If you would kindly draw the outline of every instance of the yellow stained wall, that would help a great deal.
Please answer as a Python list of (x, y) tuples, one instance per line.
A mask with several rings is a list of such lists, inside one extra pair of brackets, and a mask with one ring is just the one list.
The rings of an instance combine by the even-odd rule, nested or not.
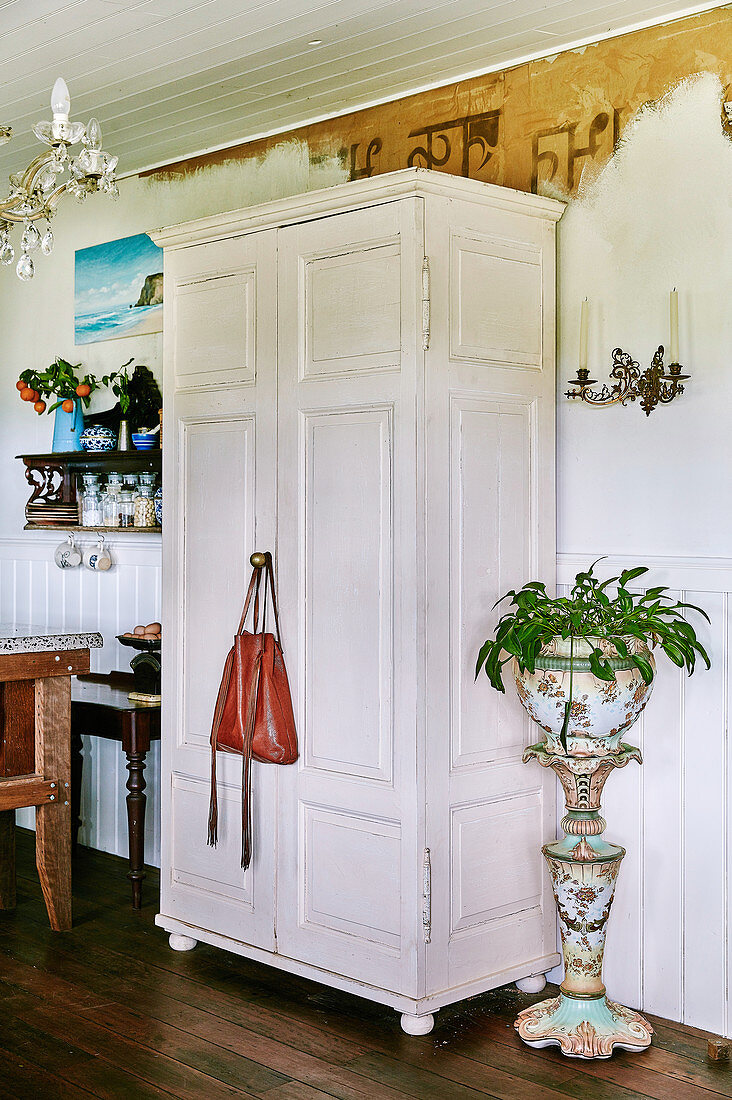
[(697, 72), (715, 72), (727, 88), (732, 82), (732, 8), (726, 7), (458, 83), (208, 155), (184, 161), (150, 174), (173, 177), (228, 160), (258, 157), (286, 139), (307, 141), (312, 158), (339, 153), (355, 179), (413, 166), (427, 167), (527, 191), (576, 192), (585, 165), (605, 162), (628, 120), (642, 104), (659, 98), (675, 83)]

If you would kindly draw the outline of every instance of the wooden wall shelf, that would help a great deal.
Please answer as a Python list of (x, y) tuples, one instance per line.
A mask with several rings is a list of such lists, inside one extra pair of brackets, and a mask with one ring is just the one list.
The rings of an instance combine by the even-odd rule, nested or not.
[[(118, 472), (122, 474), (148, 471), (161, 472), (163, 454), (159, 448), (147, 451), (120, 451), (92, 452), (80, 451), (17, 455), (25, 467), (25, 476), (33, 491), (26, 505), (24, 530), (82, 530), (96, 532), (112, 532), (161, 533), (161, 527), (86, 527), (73, 521), (71, 513), (78, 505), (76, 477), (83, 472), (105, 473)], [(50, 518), (37, 514), (44, 505), (66, 507), (67, 513), (56, 522), (38, 522)]]
[(133, 534), (159, 534), (163, 531), (161, 526), (140, 527), (100, 526), (92, 527), (79, 524), (41, 524), (33, 522), (29, 522), (24, 525), (24, 530), (46, 530), (69, 531), (78, 531), (96, 533)]

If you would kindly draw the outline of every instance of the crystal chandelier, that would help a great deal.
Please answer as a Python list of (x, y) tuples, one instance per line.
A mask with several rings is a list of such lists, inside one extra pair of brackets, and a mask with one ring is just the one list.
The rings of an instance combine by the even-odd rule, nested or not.
[[(0, 264), (8, 266), (15, 261), (15, 251), (10, 241), (10, 233), (15, 223), (24, 225), (20, 243), (21, 253), (16, 266), (17, 275), (24, 282), (34, 277), (34, 264), (31, 253), (39, 249), (45, 255), (49, 255), (54, 247), (50, 221), (63, 194), (68, 191), (81, 202), (91, 193), (99, 191), (115, 196), (119, 194), (114, 173), (119, 158), (101, 151), (101, 127), (94, 117), (87, 126), (69, 121), (70, 99), (66, 82), (60, 77), (55, 83), (51, 96), (52, 122), (41, 121), (32, 128), (36, 137), (51, 148), (37, 156), (22, 173), (10, 175), (10, 190), (6, 198), (0, 201)], [(12, 138), (12, 128), (0, 125), (0, 146)], [(83, 147), (77, 156), (69, 156), (69, 148), (81, 142)], [(46, 220), (45, 232), (41, 235), (36, 223)]]

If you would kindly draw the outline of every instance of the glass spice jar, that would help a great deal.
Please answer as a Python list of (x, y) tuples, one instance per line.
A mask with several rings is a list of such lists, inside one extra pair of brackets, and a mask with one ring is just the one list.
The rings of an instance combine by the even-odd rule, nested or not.
[(116, 527), (120, 525), (119, 510), (119, 495), (122, 487), (120, 475), (110, 474), (107, 482), (106, 489), (102, 498), (102, 507), (105, 527)]
[(143, 528), (156, 526), (156, 520), (154, 502), (152, 494), (152, 487), (148, 485), (141, 485), (138, 490), (134, 503), (134, 526)]
[(91, 487), (86, 489), (82, 497), (82, 526), (87, 527), (100, 527), (104, 525), (101, 494), (96, 487)]
[(122, 490), (118, 496), (119, 527), (134, 527), (135, 505), (134, 493), (128, 490)]

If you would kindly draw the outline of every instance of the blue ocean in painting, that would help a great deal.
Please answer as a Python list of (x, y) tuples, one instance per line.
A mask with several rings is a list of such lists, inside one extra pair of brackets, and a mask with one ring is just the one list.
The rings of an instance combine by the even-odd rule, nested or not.
[(162, 305), (132, 308), (128, 306), (119, 310), (107, 310), (82, 316), (77, 315), (75, 319), (75, 344), (87, 343), (129, 335), (140, 326), (142, 320), (158, 313), (162, 319)]
[(75, 343), (82, 344), (121, 337), (142, 329), (147, 332), (162, 330), (162, 305), (136, 306), (148, 277), (163, 272), (163, 252), (145, 233), (76, 251), (75, 276)]

